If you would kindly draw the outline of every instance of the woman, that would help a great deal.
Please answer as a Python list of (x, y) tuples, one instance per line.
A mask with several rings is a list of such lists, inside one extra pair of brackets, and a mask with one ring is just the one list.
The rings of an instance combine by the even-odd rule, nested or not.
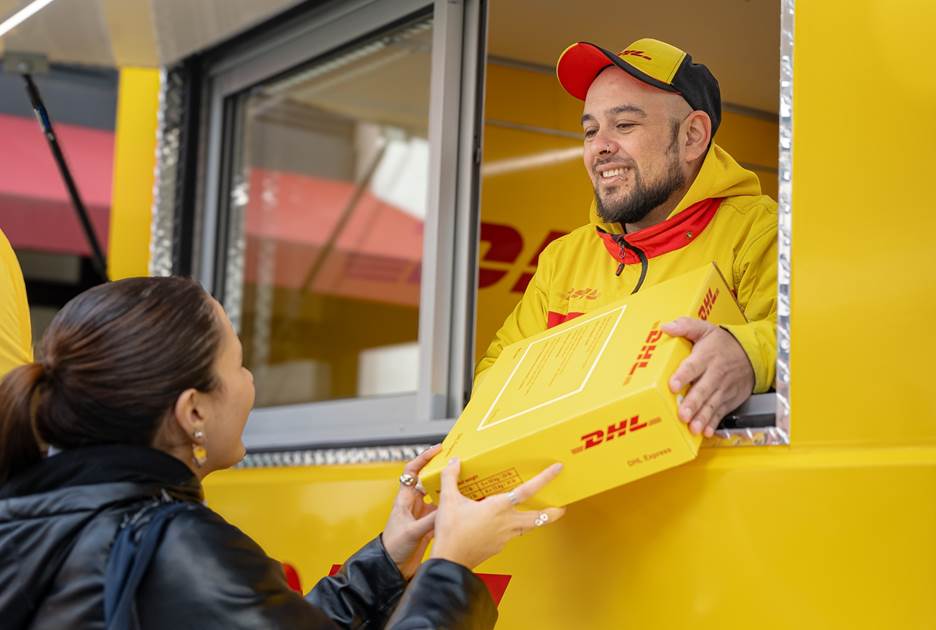
[[(142, 628), (492, 627), (497, 613), (484, 585), (469, 571), (518, 534), (563, 515), (558, 507), (535, 513), (514, 509), (558, 473), (558, 464), (506, 495), (473, 502), (457, 493), (458, 461), (446, 467), (439, 509), (434, 512), (411, 485), (418, 472), (440, 448), (435, 447), (409, 463), (384, 532), (351, 557), (336, 576), (321, 580), (305, 599), (288, 589), (281, 569), (251, 539), (202, 504), (201, 478), (234, 464), (245, 455), (241, 435), (254, 399), (253, 377), (243, 366), (241, 345), (221, 306), (191, 280), (176, 278), (134, 278), (96, 287), (72, 300), (54, 319), (38, 350), (38, 361), (15, 369), (0, 384), (0, 613), (3, 628), (104, 628), (105, 577), (115, 537), (127, 527), (145, 527), (154, 507), (170, 502), (181, 509), (168, 521), (157, 549), (135, 594), (135, 616)], [(431, 536), (436, 537), (430, 559), (420, 564)]]

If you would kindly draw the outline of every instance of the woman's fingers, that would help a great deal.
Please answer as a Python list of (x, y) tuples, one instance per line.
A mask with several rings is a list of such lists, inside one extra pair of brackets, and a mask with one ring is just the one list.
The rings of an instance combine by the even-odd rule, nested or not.
[(559, 520), (565, 513), (565, 508), (559, 507), (551, 507), (536, 511), (517, 511), (515, 514), (515, 520), (517, 524), (523, 531), (527, 531), (545, 526), (553, 523)]
[(564, 466), (560, 463), (555, 463), (547, 468), (537, 475), (503, 495), (513, 504), (519, 504), (524, 502), (536, 495), (542, 488), (556, 477), (561, 471)]
[(412, 528), (411, 533), (415, 536), (413, 537), (421, 538), (432, 531), (434, 527), (436, 518), (436, 512), (434, 511), (413, 521), (411, 528)]
[(449, 495), (453, 496), (460, 495), (458, 487), (458, 479), (460, 471), (460, 461), (456, 458), (452, 458), (449, 463), (442, 471), (440, 482), (441, 482), (440, 501), (445, 499)]
[(412, 479), (414, 484), (418, 479), (418, 474), (422, 469), (441, 449), (441, 444), (437, 444), (422, 452), (415, 458), (407, 463), (401, 476), (401, 486), (398, 495), (398, 503), (407, 509), (412, 509), (417, 503), (423, 499), (424, 493), (414, 485), (409, 485), (403, 482), (404, 478)]
[(416, 476), (441, 449), (441, 443), (432, 446), (421, 453), (415, 458), (407, 463), (404, 469), (404, 473), (408, 473), (412, 475)]

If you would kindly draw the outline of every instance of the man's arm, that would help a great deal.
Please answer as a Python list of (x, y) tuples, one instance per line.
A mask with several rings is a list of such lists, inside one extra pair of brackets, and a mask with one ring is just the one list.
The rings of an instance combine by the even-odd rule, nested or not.
[(753, 368), (755, 378), (754, 393), (766, 392), (774, 386), (776, 361), (777, 261), (777, 234), (775, 225), (768, 225), (762, 234), (752, 240), (740, 253), (736, 261), (735, 284), (739, 306), (747, 319), (748, 324), (724, 326), (743, 348)]
[(748, 320), (746, 324), (718, 327), (700, 320), (681, 318), (662, 327), (667, 334), (684, 337), (693, 342), (693, 351), (672, 376), (669, 383), (671, 391), (678, 392), (688, 383), (693, 385), (680, 405), (679, 414), (693, 433), (711, 436), (722, 418), (742, 403), (754, 392), (765, 392), (774, 385), (776, 350), (777, 249), (775, 215), (767, 213), (762, 226), (740, 251), (732, 271), (732, 279), (739, 305)]

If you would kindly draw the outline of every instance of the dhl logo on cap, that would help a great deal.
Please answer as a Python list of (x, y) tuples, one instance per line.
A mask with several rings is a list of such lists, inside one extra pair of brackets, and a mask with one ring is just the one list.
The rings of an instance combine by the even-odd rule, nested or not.
[(706, 112), (711, 119), (713, 135), (721, 118), (720, 91), (717, 81), (705, 65), (693, 63), (689, 54), (670, 44), (651, 38), (644, 38), (634, 42), (617, 54), (589, 42), (577, 42), (566, 48), (560, 56), (556, 68), (558, 78), (564, 89), (575, 98), (585, 100), (589, 87), (600, 72), (611, 65), (618, 67), (639, 80), (654, 87), (681, 95), (693, 109)]

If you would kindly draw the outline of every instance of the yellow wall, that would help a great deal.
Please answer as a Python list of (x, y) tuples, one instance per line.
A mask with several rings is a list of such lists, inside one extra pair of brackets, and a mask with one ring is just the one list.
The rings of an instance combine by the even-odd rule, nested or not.
[[(928, 57), (936, 15), (936, 4), (923, 0), (889, 3), (882, 0), (865, 0), (849, 3), (797, 3), (794, 106), (793, 253), (793, 434), (798, 444), (874, 444), (901, 445), (936, 442), (936, 400), (930, 366), (936, 351), (936, 278), (933, 236), (936, 232), (936, 205), (926, 190), (936, 167), (933, 151), (936, 86)], [(856, 60), (847, 68), (838, 68), (831, 58)]]
[[(708, 449), (693, 463), (573, 505), (564, 521), (516, 541), (482, 570), (513, 575), (501, 605), (501, 628), (936, 628), (936, 408), (928, 365), (936, 350), (933, 257), (929, 241), (936, 232), (936, 212), (924, 189), (933, 169), (931, 120), (936, 107), (936, 82), (930, 80), (929, 32), (936, 21), (936, 5), (922, 0), (893, 3), (880, 0), (797, 2), (795, 43), (792, 446), (770, 448)], [(240, 525), (278, 557), (298, 564), (306, 586), (381, 528), (400, 466), (347, 467), (225, 472), (208, 481), (209, 503)], [(538, 125), (559, 126), (567, 117), (548, 104)], [(518, 76), (516, 90), (528, 89)]]
[(112, 280), (148, 274), (149, 250), (155, 162), (158, 99), (160, 79), (158, 70), (146, 68), (125, 68), (120, 71), (115, 141), (115, 153), (108, 258), (108, 274)]

